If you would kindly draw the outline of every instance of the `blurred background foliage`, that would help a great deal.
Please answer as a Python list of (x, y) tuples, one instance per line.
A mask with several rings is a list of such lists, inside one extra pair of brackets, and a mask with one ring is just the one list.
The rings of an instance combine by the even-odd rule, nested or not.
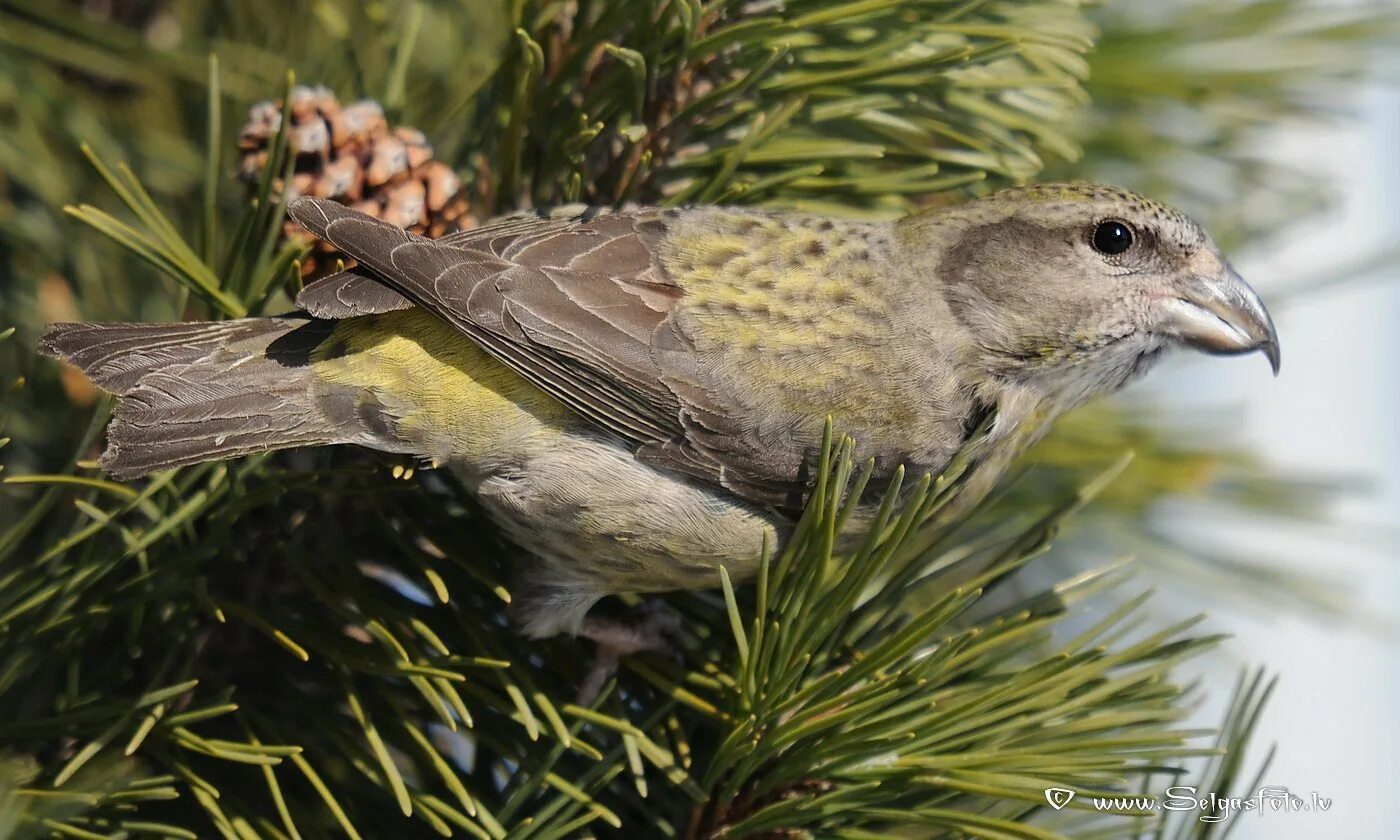
[[(280, 311), (298, 280), (272, 203), (252, 210), (235, 143), (253, 102), (284, 97), (289, 78), (326, 86), (344, 103), (373, 98), (391, 125), (418, 128), (462, 180), (467, 224), (509, 211), (575, 202), (752, 203), (888, 217), (1032, 179), (1093, 178), (1140, 189), (1186, 208), (1232, 248), (1258, 246), (1324, 209), (1332, 197), (1323, 178), (1270, 160), (1268, 134), (1286, 122), (1346, 119), (1334, 105), (1398, 36), (1390, 8), (1296, 0), (1076, 2), (1072, 0), (538, 0), (387, 2), (161, 0), (0, 1), (0, 331), (0, 459), (9, 485), (0, 489), (0, 739), (14, 754), (0, 803), (20, 801), (33, 819), (0, 821), (0, 832), (137, 832), (146, 813), (199, 834), (298, 836), (360, 825), (365, 837), (398, 829), (402, 807), (420, 829), (483, 836), (559, 836), (620, 821), (676, 836), (704, 836), (776, 807), (752, 832), (799, 826), (843, 837), (913, 819), (910, 836), (1044, 836), (1021, 826), (1040, 798), (1026, 777), (1091, 788), (1191, 755), (1182, 732), (1136, 732), (1167, 753), (1067, 757), (1059, 753), (965, 777), (920, 765), (915, 801), (871, 799), (874, 776), (799, 780), (778, 792), (752, 782), (742, 814), (716, 812), (679, 767), (711, 786), (730, 782), (703, 769), (730, 738), (758, 738), (744, 716), (785, 707), (743, 682), (745, 640), (723, 632), (762, 605), (702, 595), (673, 599), (693, 620), (684, 665), (652, 662), (625, 672), (604, 713), (561, 709), (581, 673), (572, 642), (528, 647), (505, 631), (509, 554), (446, 477), (355, 451), (300, 453), (181, 471), (133, 489), (99, 482), (90, 466), (106, 404), (86, 383), (31, 353), (42, 324), (57, 320), (167, 320), (218, 315), (218, 297), (197, 282), (205, 265), (240, 311)], [(1156, 406), (1103, 403), (1065, 418), (999, 496), (954, 535), (919, 536), (882, 559), (891, 616), (948, 608), (925, 575), (977, 556), (1019, 568), (1062, 523), (1079, 544), (1192, 562), (1151, 524), (1157, 503), (1182, 496), (1280, 517), (1321, 516), (1335, 484), (1283, 475), (1220, 439), (1208, 421), (1179, 422)], [(1034, 636), (1081, 593), (1100, 592), (1118, 572), (1071, 578), (1018, 616), (1047, 618), (972, 668), (936, 675), (924, 699), (1005, 683), (1012, 698), (1037, 692)], [(1213, 557), (1197, 566), (1207, 581), (1249, 572), (1251, 594), (1337, 612), (1338, 592), (1270, 574), (1261, 558)], [(1157, 725), (1177, 717), (1187, 694), (1148, 687), (1151, 675), (1106, 692), (1099, 712)], [(1114, 465), (1126, 471), (1084, 512), (1053, 507)], [(1209, 642), (1156, 640), (1113, 665), (1168, 661)], [(823, 649), (785, 691), (843, 667), (841, 657)], [(1011, 626), (994, 612), (972, 622), (998, 640)], [(1259, 682), (1240, 688), (1240, 710), (1258, 710)], [(283, 794), (272, 768), (295, 775), (297, 790)], [(1106, 837), (1154, 828), (1121, 819)], [(990, 727), (975, 743), (988, 748), (1010, 735)], [(873, 641), (850, 627), (850, 651)], [(451, 737), (475, 715), (472, 738)]]

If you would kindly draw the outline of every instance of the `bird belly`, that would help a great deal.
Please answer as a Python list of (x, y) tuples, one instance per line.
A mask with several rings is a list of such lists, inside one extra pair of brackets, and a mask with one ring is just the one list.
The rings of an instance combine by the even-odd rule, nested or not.
[(600, 595), (621, 592), (655, 592), (716, 587), (721, 564), (738, 580), (753, 575), (765, 540), (771, 548), (778, 542), (780, 524), (723, 492), (637, 462), (626, 447), (587, 432), (564, 434), (554, 445), (527, 453), (522, 470), (480, 472), (464, 462), (459, 468), (483, 504), (513, 540), (540, 557), (539, 582), (562, 586), (591, 588)]

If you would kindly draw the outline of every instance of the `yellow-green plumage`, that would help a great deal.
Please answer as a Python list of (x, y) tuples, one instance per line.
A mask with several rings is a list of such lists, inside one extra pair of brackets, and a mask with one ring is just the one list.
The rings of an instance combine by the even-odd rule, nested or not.
[[(659, 261), (684, 293), (675, 306), (674, 317), (685, 329), (697, 352), (711, 355), (713, 363), (743, 369), (752, 379), (786, 385), (775, 399), (789, 414), (811, 418), (804, 431), (813, 438), (821, 433), (821, 419), (828, 415), (853, 433), (874, 423), (889, 424), (907, 405), (871, 393), (873, 383), (914, 379), (891, 367), (901, 360), (868, 340), (872, 335), (894, 336), (893, 307), (898, 299), (887, 293), (893, 280), (885, 259), (888, 242), (887, 228), (805, 215), (732, 211), (701, 213), (679, 221), (658, 250)], [(914, 422), (912, 417), (900, 415), (893, 422), (903, 425)]]
[(756, 566), (761, 545), (778, 542), (778, 522), (697, 482), (681, 480), (636, 462), (627, 451), (589, 428), (582, 419), (425, 311), (414, 309), (342, 320), (311, 354), (310, 368), (321, 383), (369, 391), (389, 417), (404, 451), (454, 467), (514, 540), (533, 552), (542, 565), (527, 572), (531, 591), (522, 616), (528, 628), (545, 634), (564, 624), (574, 627), (595, 599), (614, 591), (662, 591), (713, 585), (720, 564), (727, 564), (736, 577), (746, 577)]
[(578, 420), (565, 407), (489, 356), (442, 321), (418, 308), (339, 321), (331, 334), (312, 354), (311, 366), (318, 380), (329, 384), (372, 389), (396, 419), (399, 430), (420, 448), (415, 454), (428, 458), (474, 462), (487, 459), (507, 446), (549, 445)]

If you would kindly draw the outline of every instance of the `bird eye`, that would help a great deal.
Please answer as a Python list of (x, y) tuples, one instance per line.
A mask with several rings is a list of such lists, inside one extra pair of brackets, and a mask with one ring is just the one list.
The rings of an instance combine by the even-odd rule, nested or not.
[(1092, 240), (1093, 247), (1101, 253), (1110, 256), (1122, 254), (1130, 248), (1133, 242), (1133, 232), (1125, 223), (1114, 220), (1109, 220), (1100, 223), (1095, 230)]

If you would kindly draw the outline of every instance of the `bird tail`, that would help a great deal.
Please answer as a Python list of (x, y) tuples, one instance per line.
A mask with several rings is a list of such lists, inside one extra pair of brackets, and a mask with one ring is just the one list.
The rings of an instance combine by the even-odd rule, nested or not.
[(383, 411), (364, 390), (320, 383), (312, 368), (313, 352), (330, 334), (335, 322), (291, 317), (172, 324), (108, 324), (62, 323), (51, 325), (40, 340), (40, 352), (73, 363), (103, 389), (119, 396), (102, 458), (103, 469), (119, 479), (132, 478), (163, 469), (291, 447), (344, 443), (369, 443), (385, 435)]

